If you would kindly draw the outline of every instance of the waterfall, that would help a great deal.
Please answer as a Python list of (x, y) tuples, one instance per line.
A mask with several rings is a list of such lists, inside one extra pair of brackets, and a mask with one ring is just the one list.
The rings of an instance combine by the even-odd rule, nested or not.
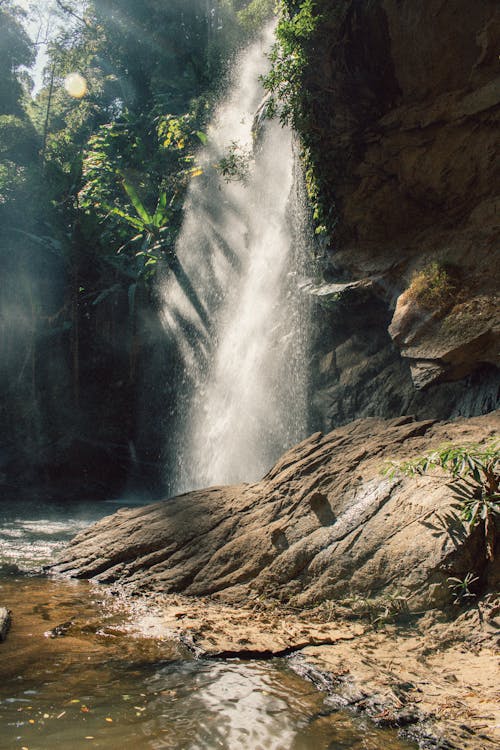
[[(298, 280), (304, 260), (303, 237), (304, 233), (299, 170), (294, 156), (292, 132), (271, 120), (261, 126), (255, 147), (252, 125), (264, 92), (259, 79), (268, 66), (265, 53), (272, 43), (273, 29), (269, 27), (264, 36), (241, 55), (229, 93), (219, 107), (208, 130), (208, 142), (199, 158), (204, 175), (192, 181), (185, 208), (185, 217), (176, 250), (189, 290), (171, 275), (162, 287), (163, 323), (176, 345), (183, 369), (178, 410), (182, 415), (175, 436), (176, 468), (173, 489), (178, 492), (204, 486), (257, 480), (267, 471), (284, 450), (304, 437), (307, 427), (307, 351), (308, 303), (299, 297)], [(245, 168), (252, 149), (255, 156), (244, 181), (213, 167), (230, 154), (235, 154)]]

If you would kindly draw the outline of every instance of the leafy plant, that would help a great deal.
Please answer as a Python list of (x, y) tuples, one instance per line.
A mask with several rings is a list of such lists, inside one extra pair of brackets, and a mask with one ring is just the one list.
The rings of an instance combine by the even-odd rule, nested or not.
[(405, 293), (406, 298), (417, 300), (424, 307), (435, 310), (441, 310), (446, 307), (452, 302), (455, 289), (448, 272), (438, 263), (434, 261), (413, 275), (409, 286)]
[(483, 526), (487, 560), (494, 560), (495, 532), (495, 517), (500, 515), (500, 455), (499, 442), (495, 441), (488, 445), (480, 446), (475, 444), (460, 446), (449, 445), (429, 454), (401, 464), (391, 464), (385, 472), (389, 477), (399, 472), (407, 476), (423, 475), (432, 467), (440, 467), (452, 477), (449, 484), (457, 501), (454, 506), (459, 512), (460, 519), (469, 532), (479, 525)]
[[(197, 129), (205, 111), (203, 103), (198, 103), (191, 111), (181, 116), (161, 115), (142, 122), (128, 114), (123, 114), (118, 121), (102, 125), (90, 139), (83, 163), (83, 178), (85, 182), (78, 195), (79, 207), (90, 217), (96, 216), (103, 226), (102, 237), (106, 246), (112, 248), (112, 253), (105, 253), (104, 260), (134, 279), (150, 279), (157, 269), (160, 256), (170, 262), (177, 233), (181, 224), (183, 199), (189, 181), (203, 172), (195, 163), (195, 149), (207, 140), (205, 134)], [(146, 175), (144, 168), (146, 162), (149, 170)]]
[(468, 572), (463, 579), (456, 577), (450, 577), (447, 579), (450, 590), (452, 591), (454, 596), (453, 603), (459, 605), (465, 603), (469, 600), (475, 598), (476, 594), (472, 592), (470, 587), (480, 579), (472, 573)]
[(271, 68), (263, 80), (264, 87), (269, 94), (266, 105), (267, 117), (279, 116), (281, 122), (289, 124), (300, 134), (302, 150), (301, 156), (304, 166), (306, 188), (311, 208), (315, 232), (326, 241), (336, 226), (335, 200), (325, 194), (325, 181), (324, 136), (317, 122), (317, 106), (321, 107), (321, 88), (317, 84), (317, 50), (322, 47), (322, 38), (329, 35), (325, 30), (331, 28), (332, 21), (339, 13), (337, 3), (327, 9), (313, 0), (280, 0), (280, 17), (276, 32), (276, 42), (270, 54)]
[(271, 70), (264, 79), (264, 86), (270, 95), (267, 106), (268, 116), (279, 114), (281, 121), (297, 127), (304, 114), (303, 85), (303, 74), (308, 62), (308, 44), (323, 19), (316, 11), (316, 4), (311, 0), (303, 0), (298, 9), (294, 8), (290, 9), (284, 1), (281, 5), (281, 14), (276, 33), (277, 40), (270, 54)]
[(352, 596), (337, 603), (347, 607), (354, 617), (358, 618), (368, 619), (372, 626), (376, 628), (382, 625), (390, 623), (406, 617), (410, 612), (408, 602), (408, 597), (397, 593), (376, 597), (364, 597), (357, 595)]
[(249, 179), (252, 156), (250, 151), (244, 148), (236, 141), (232, 141), (226, 152), (216, 166), (217, 170), (224, 178), (226, 182), (235, 181), (245, 182)]
[[(207, 315), (195, 289), (183, 268), (175, 252), (175, 234), (168, 226), (170, 211), (165, 191), (159, 195), (155, 211), (150, 213), (140, 198), (133, 183), (124, 176), (123, 187), (135, 211), (135, 216), (115, 207), (110, 207), (110, 212), (114, 213), (139, 232), (122, 246), (115, 255), (106, 257), (108, 261), (133, 281), (129, 288), (129, 308), (133, 315), (136, 286), (139, 281), (148, 279), (155, 270), (160, 258), (165, 262), (167, 267), (172, 271), (181, 287), (206, 327), (208, 324)], [(133, 254), (119, 254), (128, 246), (139, 246)]]

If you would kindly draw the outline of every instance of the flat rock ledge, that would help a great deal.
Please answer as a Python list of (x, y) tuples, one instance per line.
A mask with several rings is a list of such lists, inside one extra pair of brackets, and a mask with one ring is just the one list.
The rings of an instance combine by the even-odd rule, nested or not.
[(432, 610), (409, 627), (388, 623), (376, 628), (365, 620), (347, 620), (341, 608), (323, 604), (312, 609), (295, 611), (269, 601), (256, 600), (243, 606), (225, 604), (209, 598), (195, 598), (178, 595), (167, 595), (136, 601), (134, 622), (137, 632), (155, 637), (178, 640), (198, 657), (209, 659), (233, 658), (260, 659), (285, 656), (296, 671), (329, 695), (329, 705), (334, 708), (346, 708), (366, 713), (379, 725), (399, 729), (400, 733), (423, 748), (441, 748), (449, 750), (492, 750), (500, 746), (500, 709), (498, 632), (500, 627), (500, 598), (490, 594), (452, 621), (441, 613)]

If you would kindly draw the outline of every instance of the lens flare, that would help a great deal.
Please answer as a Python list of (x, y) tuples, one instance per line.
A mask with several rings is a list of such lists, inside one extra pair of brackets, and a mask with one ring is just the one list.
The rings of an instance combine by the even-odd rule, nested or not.
[(64, 81), (64, 87), (68, 94), (73, 97), (79, 99), (83, 98), (87, 94), (88, 90), (87, 83), (84, 77), (80, 74), (75, 72), (68, 75)]

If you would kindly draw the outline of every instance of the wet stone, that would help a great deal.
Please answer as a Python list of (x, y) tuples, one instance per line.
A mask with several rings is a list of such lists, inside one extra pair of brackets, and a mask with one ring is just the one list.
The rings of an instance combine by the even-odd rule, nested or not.
[(8, 632), (10, 628), (11, 622), (11, 614), (9, 610), (5, 607), (0, 607), (0, 642), (5, 641)]

